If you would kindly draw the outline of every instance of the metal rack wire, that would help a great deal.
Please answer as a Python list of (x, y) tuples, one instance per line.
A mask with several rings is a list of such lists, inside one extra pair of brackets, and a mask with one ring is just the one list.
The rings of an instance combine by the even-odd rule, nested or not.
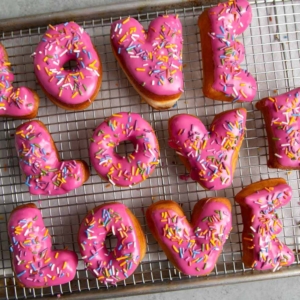
[[(94, 128), (108, 116), (121, 111), (132, 111), (140, 113), (155, 129), (161, 149), (161, 164), (149, 179), (131, 189), (114, 187), (102, 181), (92, 168), (90, 180), (83, 186), (67, 195), (54, 197), (31, 196), (27, 191), (23, 176), (20, 171), (14, 145), (14, 129), (22, 122), (13, 120), (0, 121), (0, 294), (1, 299), (17, 299), (75, 293), (100, 289), (108, 291), (97, 296), (104, 297), (109, 295), (111, 289), (100, 285), (94, 277), (85, 270), (82, 260), (80, 260), (76, 277), (70, 284), (37, 290), (31, 290), (17, 287), (12, 271), (6, 223), (13, 208), (20, 204), (34, 202), (42, 211), (45, 223), (52, 234), (53, 246), (58, 249), (66, 247), (79, 253), (77, 242), (77, 233), (80, 223), (87, 211), (102, 203), (114, 200), (121, 201), (131, 209), (142, 225), (147, 238), (147, 254), (133, 276), (118, 285), (118, 289), (122, 286), (142, 285), (180, 279), (184, 282), (188, 276), (178, 273), (168, 261), (146, 226), (144, 212), (152, 202), (162, 199), (172, 199), (181, 204), (188, 217), (198, 199), (213, 196), (223, 196), (229, 198), (233, 205), (233, 229), (214, 270), (209, 276), (217, 278), (229, 274), (243, 274), (248, 272), (241, 260), (241, 240), (242, 220), (239, 206), (234, 203), (233, 196), (245, 186), (259, 180), (274, 177), (284, 177), (294, 190), (292, 202), (278, 211), (282, 219), (284, 227), (280, 235), (281, 240), (295, 251), (296, 258), (295, 265), (300, 265), (299, 247), (300, 241), (299, 171), (287, 172), (267, 168), (267, 143), (262, 116), (255, 108), (255, 102), (242, 105), (213, 101), (202, 96), (202, 72), (200, 40), (197, 23), (198, 15), (207, 7), (201, 6), (183, 9), (173, 9), (166, 12), (178, 14), (183, 25), (184, 43), (184, 68), (185, 92), (179, 101), (177, 106), (165, 112), (156, 111), (142, 102), (117, 64), (111, 50), (109, 37), (110, 25), (114, 18), (87, 20), (81, 24), (90, 34), (103, 62), (103, 82), (101, 90), (93, 104), (87, 110), (75, 112), (59, 109), (46, 99), (34, 76), (31, 54), (34, 50), (46, 28), (41, 27), (3, 33), (1, 40), (8, 52), (15, 74), (15, 84), (28, 86), (38, 91), (41, 101), (38, 119), (45, 123), (52, 135), (62, 159), (83, 159), (90, 165), (88, 154), (89, 139), (92, 135)], [(167, 123), (169, 118), (178, 113), (190, 113), (196, 115), (208, 126), (216, 113), (243, 105), (248, 110), (247, 129), (246, 137), (242, 147), (232, 187), (221, 191), (205, 191), (192, 180), (180, 180), (180, 175), (185, 174), (185, 169), (173, 150), (168, 147)], [(300, 3), (296, 1), (266, 1), (252, 3), (253, 19), (251, 26), (240, 39), (246, 47), (245, 67), (257, 78), (258, 86), (257, 100), (269, 95), (280, 94), (300, 85), (300, 62), (299, 58), (300, 40)], [(147, 28), (150, 21), (165, 11), (133, 15)], [(198, 278), (197, 282), (201, 285), (203, 278)]]

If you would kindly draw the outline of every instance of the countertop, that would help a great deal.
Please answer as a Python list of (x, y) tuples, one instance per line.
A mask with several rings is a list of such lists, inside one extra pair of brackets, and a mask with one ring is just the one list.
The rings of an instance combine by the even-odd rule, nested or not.
[[(154, 300), (158, 299), (163, 300), (201, 299), (206, 300), (217, 299), (228, 300), (241, 299), (245, 300), (262, 299), (289, 299), (287, 300), (299, 299), (300, 287), (300, 276), (280, 279), (268, 280), (256, 282), (243, 283), (204, 288), (192, 289), (184, 291), (174, 292), (164, 292), (157, 294), (129, 297), (123, 297), (123, 299), (133, 300), (137, 299)], [(62, 1), (52, 0), (18, 0), (8, 1), (0, 0), (0, 19), (13, 18), (19, 18), (30, 15), (55, 12), (91, 7), (103, 4), (111, 4), (114, 0), (66, 0)]]

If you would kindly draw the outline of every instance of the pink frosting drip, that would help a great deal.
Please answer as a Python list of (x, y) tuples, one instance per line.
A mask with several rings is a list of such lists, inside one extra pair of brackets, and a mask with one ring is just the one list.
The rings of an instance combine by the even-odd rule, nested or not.
[(111, 26), (111, 36), (112, 46), (117, 54), (125, 65), (127, 70), (138, 84), (144, 87), (145, 90), (160, 96), (177, 94), (183, 91), (182, 58), (182, 26), (178, 17), (173, 15), (164, 15), (156, 18), (150, 23), (148, 32), (147, 34), (141, 24), (136, 20), (130, 17), (114, 22)]
[(192, 225), (187, 221), (186, 217), (179, 217), (177, 213), (170, 209), (166, 210), (154, 210), (151, 216), (156, 231), (159, 235), (161, 241), (173, 255), (172, 256), (176, 262), (178, 269), (185, 274), (195, 276), (200, 276), (210, 273), (213, 269), (231, 230), (232, 226), (231, 216), (231, 212), (225, 204), (220, 202), (214, 202), (207, 200), (202, 209), (201, 213)]
[(275, 236), (280, 233), (282, 229), (282, 224), (278, 217), (275, 210), (285, 205), (291, 201), (292, 191), (290, 186), (286, 184), (280, 184), (275, 187), (271, 187), (268, 189), (264, 189), (246, 197), (244, 200), (249, 209), (247, 211), (250, 215), (245, 216), (248, 218), (252, 218), (249, 224), (252, 226), (244, 226), (243, 233), (243, 239), (249, 242), (249, 247), (253, 247), (253, 251), (254, 261), (252, 266), (254, 269), (261, 270), (273, 269), (273, 271), (279, 270), (283, 266), (287, 266), (293, 263), (295, 259), (292, 251)]
[[(142, 118), (139, 114), (133, 113), (126, 113), (123, 112), (113, 115), (98, 126), (93, 135), (89, 150), (91, 162), (93, 166), (101, 177), (106, 179), (114, 185), (125, 187), (131, 186), (145, 180), (152, 172), (159, 162), (159, 153), (158, 142), (154, 132), (150, 124)], [(133, 145), (135, 149), (133, 153), (123, 157), (115, 153), (114, 148), (124, 141), (130, 141)]]
[[(82, 257), (85, 262), (87, 267), (92, 273), (101, 283), (114, 285), (118, 282), (127, 278), (135, 271), (139, 264), (141, 259), (139, 250), (140, 246), (132, 220), (126, 211), (126, 206), (120, 203), (111, 203), (100, 207), (94, 214), (94, 211), (89, 212), (81, 224), (78, 235), (78, 241), (80, 245), (80, 250)], [(113, 250), (109, 251), (105, 245), (105, 241), (108, 235), (116, 236), (117, 244)]]
[(35, 103), (34, 94), (29, 88), (23, 87), (14, 88), (12, 85), (14, 80), (14, 76), (10, 68), (10, 63), (6, 60), (4, 47), (0, 44), (0, 116), (7, 117), (5, 116), (20, 117), (25, 117), (32, 114), (35, 109)]
[(14, 211), (10, 217), (8, 225), (8, 232), (11, 242), (10, 249), (13, 257), (12, 261), (15, 274), (21, 284), (28, 288), (38, 288), (48, 286), (60, 285), (71, 281), (75, 277), (78, 260), (76, 253), (68, 250), (52, 250), (52, 243), (50, 234), (44, 224), (40, 210), (37, 208), (25, 207)]
[(20, 167), (23, 172), (26, 176), (25, 184), (29, 187), (29, 193), (36, 195), (57, 195), (64, 194), (82, 185), (85, 171), (83, 166), (74, 160), (66, 161), (60, 161), (55, 149), (51, 135), (44, 127), (42, 123), (35, 121), (31, 121), (23, 124), (19, 127), (15, 137), (15, 142), (17, 153), (19, 157)]
[[(49, 28), (44, 35), (41, 41), (38, 45), (34, 54), (34, 59), (35, 73), (39, 81), (47, 92), (59, 101), (65, 104), (80, 104), (90, 100), (96, 90), (99, 78), (102, 74), (98, 73), (100, 62), (96, 51), (91, 41), (90, 37), (84, 30), (84, 29), (74, 22), (62, 24), (53, 26), (49, 25)], [(64, 63), (74, 59), (77, 63), (77, 67), (72, 70), (63, 70)]]
[(190, 172), (191, 178), (201, 184), (204, 188), (212, 190), (218, 190), (226, 188), (232, 184), (233, 176), (232, 159), (237, 147), (243, 138), (246, 120), (246, 109), (235, 109), (226, 112), (221, 115), (216, 116), (208, 132), (200, 120), (194, 116), (186, 114), (180, 114), (172, 118), (169, 125), (170, 138), (169, 141), (169, 146), (177, 151), (176, 153), (187, 159), (191, 169)]
[(245, 51), (244, 47), (240, 42), (236, 40), (236, 37), (244, 32), (250, 24), (252, 19), (252, 10), (247, 0), (237, 0), (235, 1), (230, 1), (226, 3), (222, 3), (208, 10), (212, 30), (209, 34), (211, 38), (214, 66), (214, 79), (213, 88), (216, 90), (234, 98), (234, 101), (245, 101), (249, 102), (253, 100), (255, 96), (257, 88), (257, 85), (255, 80), (248, 71), (241, 68), (240, 65), (244, 59)]
[(274, 159), (278, 161), (278, 163), (285, 167), (292, 168), (300, 168), (300, 137), (299, 133), (300, 129), (300, 88), (289, 91), (276, 97), (262, 100), (263, 106), (268, 110), (267, 112), (271, 117), (272, 144), (274, 148), (275, 155)]

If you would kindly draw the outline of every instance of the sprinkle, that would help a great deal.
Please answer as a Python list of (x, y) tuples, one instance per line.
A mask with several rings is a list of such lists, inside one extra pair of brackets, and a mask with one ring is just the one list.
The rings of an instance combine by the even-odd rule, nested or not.
[(17, 275), (18, 278), (22, 276), (26, 273), (26, 270), (23, 271), (18, 274)]
[(251, 91), (256, 89), (256, 85), (251, 83), (254, 81), (248, 71), (241, 68), (239, 64), (242, 51), (239, 49), (241, 44), (236, 41), (236, 28), (240, 27), (244, 27), (244, 21), (245, 15), (241, 14), (241, 10), (245, 7), (240, 8), (240, 6), (235, 5), (235, 2), (230, 2), (221, 7), (217, 6), (210, 9), (210, 17), (216, 25), (215, 32), (208, 32), (209, 40), (213, 47), (216, 46), (216, 55), (214, 55), (214, 63), (215, 67), (214, 70), (216, 80), (214, 84), (217, 91), (221, 92), (226, 96), (232, 98), (232, 102), (234, 103), (238, 101), (251, 101), (254, 97), (256, 93)]
[[(73, 22), (68, 22), (54, 27), (49, 24), (49, 28), (42, 38), (42, 42), (34, 55), (37, 70), (42, 71), (37, 74), (38, 78), (41, 83), (50, 82), (54, 93), (63, 103), (72, 99), (76, 98), (76, 104), (87, 102), (95, 91), (92, 89), (86, 89), (86, 81), (97, 83), (99, 80), (99, 60), (90, 42), (89, 37), (80, 26)], [(75, 60), (77, 64), (75, 68), (64, 70), (62, 63), (71, 59)]]
[[(20, 161), (21, 161), (27, 166), (31, 166), (30, 172), (26, 171), (27, 175), (25, 183), (28, 187), (34, 189), (36, 194), (41, 194), (48, 195), (61, 192), (61, 187), (68, 183), (70, 179), (75, 177), (74, 170), (76, 167), (76, 162), (72, 161), (63, 162), (59, 162), (60, 168), (55, 168), (48, 164), (48, 155), (39, 143), (43, 139), (45, 135), (49, 135), (49, 133), (41, 130), (38, 125), (34, 120), (27, 128), (23, 127), (18, 131), (18, 135), (16, 135), (16, 139), (20, 142), (20, 148), (18, 149)], [(48, 231), (46, 229), (43, 239), (43, 241), (49, 238)], [(34, 163), (35, 158), (39, 158), (39, 163)], [(53, 161), (50, 163), (54, 163), (57, 167), (57, 162)], [(48, 149), (48, 150), (54, 147), (53, 145)], [(36, 133), (36, 127), (39, 131)], [(47, 146), (45, 143), (43, 147)], [(76, 179), (79, 178), (78, 174)]]
[[(116, 21), (112, 26), (111, 35), (112, 44), (116, 52), (125, 59), (134, 59), (136, 63), (135, 71), (145, 73), (138, 75), (141, 79), (139, 84), (147, 89), (151, 91), (153, 87), (158, 88), (162, 87), (165, 85), (172, 85), (175, 81), (176, 77), (181, 80), (181, 74), (176, 73), (177, 70), (182, 72), (182, 34), (179, 21), (176, 19), (172, 21), (172, 26), (170, 26), (169, 22), (166, 18), (166, 24), (161, 25), (160, 28), (150, 27), (148, 31), (152, 31), (157, 35), (157, 39), (154, 39), (152, 45), (152, 50), (145, 49), (144, 34), (144, 30), (128, 25), (129, 19), (127, 18), (120, 21)], [(127, 23), (127, 27), (123, 25)], [(123, 49), (127, 51), (122, 51)]]
[(172, 247), (175, 252), (179, 253), (179, 251), (175, 245), (172, 246)]
[[(253, 194), (250, 194), (246, 197), (252, 200), (245, 202), (246, 204), (245, 211), (242, 206), (242, 214), (244, 219), (244, 212), (247, 211), (255, 213), (254, 214), (251, 219), (252, 226), (244, 227), (243, 240), (247, 241), (246, 247), (253, 257), (258, 258), (253, 262), (252, 267), (258, 270), (267, 269), (272, 269), (276, 271), (280, 265), (278, 261), (279, 257), (283, 257), (289, 253), (293, 252), (277, 238), (276, 234), (279, 233), (278, 227), (282, 229), (282, 225), (279, 221), (275, 210), (285, 204), (278, 201), (284, 194), (290, 190), (290, 187), (286, 184), (279, 185), (269, 187), (267, 185), (262, 189), (253, 191)], [(285, 203), (288, 203), (291, 199), (291, 194), (289, 193), (288, 198), (285, 198)], [(287, 260), (284, 264), (288, 265), (293, 262), (288, 257)]]
[(130, 17), (129, 17), (122, 22), (124, 24), (126, 24), (130, 19)]
[[(226, 121), (222, 124), (216, 122), (211, 125), (211, 129), (209, 133), (202, 129), (203, 125), (198, 121), (191, 125), (192, 121), (184, 120), (184, 122), (177, 121), (173, 125), (175, 127), (170, 137), (169, 144), (179, 155), (189, 159), (189, 163), (194, 171), (194, 177), (198, 175), (197, 181), (204, 187), (208, 189), (213, 189), (216, 187), (225, 187), (230, 185), (232, 181), (232, 159), (237, 147), (242, 141), (244, 133), (245, 119), (241, 113), (241, 110), (235, 110), (226, 112), (223, 120), (233, 120), (230, 122)], [(218, 133), (215, 135), (215, 126), (218, 125)]]

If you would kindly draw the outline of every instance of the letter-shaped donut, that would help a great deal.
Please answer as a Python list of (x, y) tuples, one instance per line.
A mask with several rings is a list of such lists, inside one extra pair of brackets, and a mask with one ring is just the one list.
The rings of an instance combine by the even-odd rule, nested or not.
[(133, 18), (129, 17), (112, 23), (111, 28), (111, 43), (113, 52), (118, 62), (125, 73), (128, 79), (136, 90), (147, 103), (156, 109), (167, 109), (172, 107), (180, 97), (183, 91), (182, 56), (182, 48), (183, 44), (182, 33), (182, 25), (177, 15), (162, 15), (151, 21), (147, 33), (139, 22)]
[[(145, 255), (146, 249), (146, 242), (144, 234), (138, 221), (129, 209), (125, 205), (115, 202), (98, 206), (87, 214), (81, 224), (78, 235), (78, 241), (80, 248), (80, 252), (88, 270), (102, 283), (116, 285), (116, 283), (129, 277), (134, 272)], [(104, 242), (108, 236), (114, 236), (117, 240), (117, 244), (114, 249), (108, 250)]]
[(15, 140), (15, 144), (19, 160), (20, 167), (22, 171), (26, 176), (25, 184), (27, 185), (31, 194), (36, 195), (57, 195), (64, 194), (82, 185), (89, 177), (89, 172), (87, 164), (83, 161), (79, 160), (60, 161), (58, 152), (51, 136), (44, 124), (39, 121), (36, 120), (24, 123), (16, 129)]
[(287, 169), (300, 169), (300, 138), (299, 134), (300, 126), (300, 88), (298, 88), (275, 97), (271, 97), (265, 98), (257, 102), (256, 106), (262, 113), (264, 117), (268, 140), (269, 152), (268, 167), (272, 168)]
[(194, 116), (186, 114), (182, 114), (176, 115), (169, 120), (169, 144), (171, 148), (175, 149), (180, 158), (190, 172), (191, 178), (199, 183), (203, 187), (210, 190), (218, 190), (223, 189), (231, 185), (238, 155), (243, 139), (246, 120), (246, 110), (242, 108), (223, 112), (216, 115), (208, 132), (205, 127), (199, 119)]
[[(150, 124), (142, 118), (139, 114), (133, 113), (125, 113), (121, 112), (113, 115), (107, 119), (97, 127), (91, 140), (89, 151), (91, 162), (99, 175), (102, 179), (108, 181), (112, 184), (117, 186), (126, 187), (131, 186), (147, 179), (154, 170), (159, 161), (159, 145), (155, 134)], [(134, 147), (134, 151), (126, 156), (121, 156), (115, 153), (115, 149), (120, 143), (126, 141), (130, 141)]]
[(50, 234), (44, 224), (40, 210), (35, 205), (30, 203), (16, 207), (12, 212), (9, 218), (8, 225), (8, 233), (11, 243), (10, 249), (12, 256), (13, 267), (17, 281), (21, 286), (29, 288), (39, 288), (63, 284), (69, 282), (75, 277), (78, 260), (76, 253), (68, 250), (52, 250), (52, 243)]
[[(96, 50), (93, 45), (89, 35), (84, 30), (84, 29), (74, 22), (66, 22), (68, 23), (52, 26), (51, 24), (35, 50), (34, 57), (35, 74), (46, 95), (53, 103), (62, 108), (67, 109), (79, 110), (87, 108), (94, 100), (98, 93), (102, 82), (102, 67), (100, 58)], [(70, 61), (76, 61), (76, 67), (70, 70), (64, 69), (64, 64)]]
[(248, 102), (253, 100), (255, 96), (257, 88), (256, 81), (247, 70), (242, 69), (240, 65), (244, 59), (245, 51), (243, 44), (236, 40), (236, 36), (240, 35), (247, 29), (251, 22), (252, 18), (252, 10), (247, 0), (231, 0), (225, 3), (221, 3), (216, 6), (206, 10), (200, 15), (198, 23), (201, 37), (203, 72), (203, 92), (205, 96), (215, 100), (228, 101)]
[(206, 198), (199, 201), (195, 206), (192, 213), (191, 224), (188, 221), (181, 207), (175, 201), (159, 201), (151, 205), (146, 212), (146, 219), (150, 230), (169, 259), (179, 271), (185, 274), (195, 276), (202, 276), (208, 274), (212, 271), (223, 248), (223, 246), (232, 228), (231, 205), (228, 199), (224, 198)]
[(242, 235), (243, 251), (243, 261), (246, 266), (259, 270), (273, 269), (273, 271), (279, 270), (283, 266), (291, 265), (295, 259), (293, 252), (283, 243), (276, 236), (282, 231), (282, 224), (275, 210), (290, 202), (292, 195), (292, 189), (283, 178), (272, 178), (254, 183), (246, 187), (235, 196), (235, 200), (240, 204), (244, 226)]
[(11, 117), (17, 119), (29, 119), (33, 118), (37, 115), (39, 103), (39, 98), (36, 92), (26, 87), (22, 87), (14, 88), (12, 85), (14, 80), (14, 76), (10, 68), (11, 64), (8, 60), (8, 56), (6, 50), (2, 44), (0, 44), (0, 117)]

